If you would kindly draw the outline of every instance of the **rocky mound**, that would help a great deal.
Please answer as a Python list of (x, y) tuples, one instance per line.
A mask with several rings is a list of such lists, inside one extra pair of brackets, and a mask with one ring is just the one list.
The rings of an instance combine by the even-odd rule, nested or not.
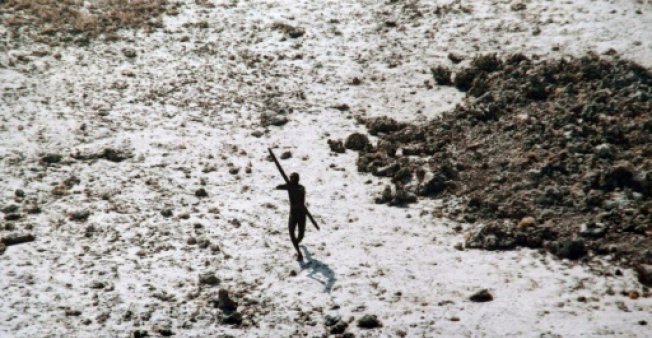
[(544, 247), (560, 257), (578, 259), (590, 252), (618, 258), (626, 265), (652, 262), (652, 255), (644, 251), (652, 246), (652, 74), (643, 67), (617, 57), (601, 57), (591, 54), (580, 58), (571, 57), (545, 61), (533, 61), (522, 55), (513, 55), (503, 59), (491, 54), (477, 57), (465, 68), (454, 74), (440, 67), (432, 70), (438, 83), (450, 83), (468, 94), (465, 100), (452, 111), (424, 125), (399, 123), (387, 118), (363, 120), (371, 134), (378, 136), (377, 145), (359, 148), (358, 171), (391, 178), (395, 188), (388, 187), (377, 202), (399, 204), (415, 200), (414, 195), (435, 197), (456, 196), (463, 202), (444, 210), (464, 221), (485, 225), (469, 236), (466, 246), (490, 249), (511, 249), (518, 246)]

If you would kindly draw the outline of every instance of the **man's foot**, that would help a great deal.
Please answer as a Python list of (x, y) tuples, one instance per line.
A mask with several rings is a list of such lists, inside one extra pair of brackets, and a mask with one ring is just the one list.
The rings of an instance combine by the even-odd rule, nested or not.
[(299, 261), (303, 261), (303, 255), (300, 253), (299, 252), (296, 256), (296, 260)]

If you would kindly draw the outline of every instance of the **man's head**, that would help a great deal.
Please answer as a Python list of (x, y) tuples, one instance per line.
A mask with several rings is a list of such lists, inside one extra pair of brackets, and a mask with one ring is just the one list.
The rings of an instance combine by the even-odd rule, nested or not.
[(290, 182), (293, 184), (298, 184), (299, 182), (299, 174), (297, 173), (291, 173), (290, 176)]

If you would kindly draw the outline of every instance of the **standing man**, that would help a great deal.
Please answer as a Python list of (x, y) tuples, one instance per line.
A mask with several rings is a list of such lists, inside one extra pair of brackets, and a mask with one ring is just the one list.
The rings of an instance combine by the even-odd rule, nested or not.
[[(289, 230), (292, 243), (297, 253), (297, 260), (302, 261), (303, 257), (298, 245), (302, 240), (304, 236), (305, 230), (307, 211), (305, 204), (305, 189), (299, 182), (299, 175), (296, 173), (291, 173), (288, 183), (280, 185), (275, 188), (278, 190), (287, 190), (288, 192), (290, 203)], [(298, 224), (298, 236), (294, 233)]]

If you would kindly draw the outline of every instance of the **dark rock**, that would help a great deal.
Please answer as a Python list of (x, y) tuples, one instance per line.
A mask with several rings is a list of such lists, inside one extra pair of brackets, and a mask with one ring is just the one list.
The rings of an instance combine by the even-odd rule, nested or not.
[(45, 155), (41, 158), (42, 163), (51, 164), (58, 163), (61, 161), (62, 157), (61, 155), (52, 153), (49, 153)]
[(580, 231), (580, 235), (584, 237), (591, 238), (599, 238), (603, 237), (606, 233), (606, 227), (603, 223), (599, 223), (589, 222), (590, 223), (585, 223), (581, 225)]
[(214, 306), (221, 310), (225, 313), (229, 313), (234, 312), (237, 310), (238, 303), (234, 301), (230, 298), (227, 289), (220, 289), (218, 292), (218, 299), (214, 302)]
[(450, 69), (447, 68), (442, 66), (438, 66), (430, 69), (437, 84), (442, 85), (450, 85), (452, 84), (451, 77), (452, 73), (451, 73)]
[(580, 239), (575, 240), (569, 239), (565, 239), (567, 240), (562, 240), (552, 243), (549, 249), (556, 256), (560, 258), (575, 260), (579, 259), (585, 256), (587, 252), (585, 246), (584, 241)]
[(199, 275), (199, 284), (201, 284), (213, 286), (217, 285), (221, 282), (220, 281), (213, 273), (207, 272), (209, 273), (204, 273)]
[(345, 332), (348, 327), (348, 323), (341, 320), (338, 320), (334, 325), (330, 326), (330, 328), (329, 332), (332, 334), (341, 334)]
[(363, 317), (358, 320), (357, 326), (364, 329), (372, 329), (382, 327), (382, 324), (378, 319), (376, 315), (365, 314)]
[(398, 122), (392, 118), (384, 117), (380, 117), (376, 118), (371, 118), (366, 120), (365, 124), (368, 129), (370, 134), (372, 135), (387, 134), (401, 130), (408, 126), (407, 124)]
[(12, 213), (8, 214), (5, 214), (5, 215), (4, 219), (7, 221), (14, 221), (18, 220), (22, 218), (22, 215), (18, 213)]
[(464, 57), (458, 54), (453, 53), (449, 53), (447, 57), (453, 64), (457, 64), (464, 60)]
[(90, 211), (86, 210), (78, 210), (69, 213), (69, 219), (73, 221), (80, 222), (86, 221), (90, 215)]
[(471, 63), (471, 67), (473, 67), (484, 72), (492, 72), (500, 70), (502, 67), (502, 62), (495, 52), (491, 54), (487, 54), (479, 56), (473, 59)]
[(289, 37), (295, 39), (301, 37), (305, 34), (305, 29), (287, 24), (285, 23), (277, 22), (272, 25), (272, 29), (280, 31), (287, 35)]
[(242, 314), (236, 311), (226, 314), (228, 313), (223, 313), (220, 322), (223, 324), (232, 325), (237, 326), (241, 324), (243, 319)]
[(651, 287), (652, 287), (652, 265), (648, 264), (638, 264), (640, 265), (636, 266), (635, 270), (637, 274), (639, 282), (646, 286)]
[(269, 125), (276, 126), (280, 127), (288, 123), (289, 121), (288, 117), (282, 116), (277, 115), (272, 117), (269, 120)]
[(511, 5), (511, 10), (514, 11), (521, 11), (526, 9), (527, 7), (528, 6), (524, 3), (515, 3)]
[(11, 205), (9, 205), (1, 209), (2, 212), (6, 214), (14, 213), (14, 212), (18, 211), (19, 207), (17, 205), (13, 204)]
[(129, 58), (135, 58), (137, 55), (137, 53), (135, 49), (128, 47), (126, 47), (122, 49), (122, 51), (123, 55)]
[(125, 160), (133, 157), (133, 153), (129, 150), (125, 149), (105, 148), (103, 152), (99, 157), (113, 162), (121, 162)]
[(390, 205), (403, 205), (417, 202), (417, 197), (413, 194), (403, 189), (397, 189), (396, 193), (394, 197), (390, 203)]
[(21, 189), (16, 189), (14, 193), (14, 195), (18, 198), (24, 198), (25, 196), (25, 192)]
[(77, 310), (70, 309), (66, 309), (65, 311), (65, 315), (68, 316), (79, 316), (83, 313), (81, 311)]
[(338, 110), (343, 112), (348, 111), (350, 111), (350, 106), (347, 104), (339, 104), (332, 107)]
[(173, 216), (173, 210), (171, 209), (164, 209), (160, 212), (162, 216), (168, 218)]
[(203, 198), (208, 197), (208, 195), (207, 191), (203, 188), (200, 188), (195, 191), (195, 196), (199, 198)]
[(6, 246), (10, 246), (34, 241), (35, 237), (31, 234), (10, 234), (2, 238), (2, 243), (6, 245)]
[(0, 255), (2, 255), (6, 250), (6, 245), (2, 242), (0, 242)]
[(140, 338), (149, 337), (149, 335), (148, 331), (144, 330), (134, 330), (131, 335), (132, 338)]
[(324, 325), (328, 327), (335, 325), (337, 322), (341, 320), (341, 318), (340, 316), (336, 316), (326, 315), (324, 319)]
[(275, 126), (280, 127), (288, 123), (290, 121), (289, 120), (286, 116), (278, 114), (263, 114), (261, 117), (261, 125), (265, 127), (270, 126)]
[(489, 292), (487, 289), (483, 289), (479, 291), (470, 296), (469, 299), (473, 302), (488, 302), (493, 300), (493, 296)]
[(474, 80), (479, 73), (477, 69), (473, 68), (467, 68), (459, 71), (454, 75), (453, 83), (458, 90), (462, 91), (466, 91), (470, 89)]
[(366, 135), (359, 133), (353, 133), (346, 138), (345, 145), (344, 143), (345, 148), (357, 151), (361, 151), (367, 149), (370, 145), (369, 139)]
[(345, 152), (345, 148), (343, 143), (342, 140), (333, 140), (329, 139), (327, 142), (331, 150), (332, 151), (336, 153), (343, 153)]
[(292, 157), (292, 155), (291, 151), (287, 151), (283, 152), (280, 156), (281, 159), (288, 159)]

